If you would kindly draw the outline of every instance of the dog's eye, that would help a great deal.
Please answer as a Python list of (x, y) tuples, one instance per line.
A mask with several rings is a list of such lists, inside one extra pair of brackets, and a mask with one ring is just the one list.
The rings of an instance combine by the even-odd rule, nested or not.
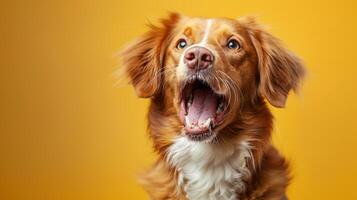
[(185, 39), (180, 39), (177, 43), (176, 47), (179, 49), (184, 49), (187, 45), (187, 43)]
[(227, 46), (229, 49), (239, 49), (240, 47), (240, 45), (237, 40), (233, 39), (232, 39), (228, 41)]

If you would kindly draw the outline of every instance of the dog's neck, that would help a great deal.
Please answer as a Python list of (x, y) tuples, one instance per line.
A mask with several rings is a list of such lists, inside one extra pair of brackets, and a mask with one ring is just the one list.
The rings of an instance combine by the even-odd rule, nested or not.
[(224, 200), (233, 199), (239, 199), (239, 194), (244, 192), (246, 186), (244, 180), (250, 179), (251, 171), (247, 165), (253, 158), (250, 144), (246, 141), (242, 141), (237, 144), (231, 143), (231, 144), (195, 142), (191, 141), (183, 136), (177, 138), (168, 150), (167, 160), (170, 165), (175, 168), (178, 173), (178, 184), (185, 193), (188, 199), (203, 200), (215, 200), (220, 199)]
[[(150, 133), (153, 140), (155, 149), (168, 163), (178, 174), (178, 181), (177, 183), (186, 194), (189, 199), (239, 199), (239, 194), (243, 194), (248, 182), (256, 167), (258, 169), (261, 162), (264, 149), (270, 141), (270, 133), (272, 125), (272, 116), (264, 102), (251, 108), (242, 109), (234, 121), (219, 133), (221, 138), (217, 143), (194, 142), (189, 140), (186, 136), (177, 133), (181, 133), (181, 126), (174, 109), (159, 99), (152, 100), (149, 112), (149, 121)], [(171, 138), (170, 141), (164, 141), (163, 138)]]

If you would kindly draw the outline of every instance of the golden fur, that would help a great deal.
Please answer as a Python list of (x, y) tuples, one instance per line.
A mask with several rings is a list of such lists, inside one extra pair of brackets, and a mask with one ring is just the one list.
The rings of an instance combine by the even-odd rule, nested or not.
[[(266, 31), (251, 18), (242, 18), (238, 20), (216, 18), (207, 42), (210, 48), (216, 50), (216, 58), (212, 77), (218, 77), (214, 80), (209, 80), (213, 88), (227, 96), (229, 103), (229, 112), (224, 121), (216, 130), (219, 145), (234, 145), (241, 141), (249, 141), (252, 155), (246, 164), (250, 174), (243, 179), (245, 187), (244, 191), (237, 191), (237, 198), (247, 200), (279, 200), (284, 198), (286, 188), (290, 180), (288, 163), (271, 144), (271, 133), (273, 125), (273, 117), (266, 104), (265, 99), (272, 105), (278, 107), (284, 107), (286, 99), (290, 90), (296, 90), (304, 74), (304, 70), (300, 60), (289, 51), (284, 48), (278, 40)], [(176, 41), (183, 36), (188, 40), (189, 45), (201, 40), (204, 34), (204, 19), (186, 17), (173, 13), (158, 26), (151, 25), (149, 31), (130, 46), (123, 52), (122, 57), (128, 75), (139, 97), (152, 98), (148, 114), (148, 130), (159, 158), (151, 168), (142, 175), (141, 182), (151, 198), (155, 200), (178, 199), (187, 199), (184, 188), (178, 184), (179, 170), (168, 162), (168, 152), (174, 141), (182, 132), (183, 126), (179, 118), (179, 100), (180, 82), (184, 77), (177, 72), (177, 68), (182, 51), (175, 49)], [(224, 43), (228, 37), (235, 37), (243, 48), (236, 52), (226, 51), (219, 45)]]

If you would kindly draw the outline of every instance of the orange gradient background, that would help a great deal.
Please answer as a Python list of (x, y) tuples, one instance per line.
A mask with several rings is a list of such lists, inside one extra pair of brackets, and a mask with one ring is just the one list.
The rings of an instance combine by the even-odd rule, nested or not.
[(175, 11), (192, 16), (222, 16), (235, 18), (247, 14), (257, 15), (262, 23), (269, 25), (271, 32), (283, 40), (289, 48), (303, 58), (309, 73), (299, 96), (291, 95), (285, 109), (272, 108), (275, 115), (274, 143), (292, 162), (294, 179), (287, 192), (291, 200), (342, 199), (357, 199), (356, 183), (357, 175), (357, 129), (356, 79), (357, 74), (356, 55), (357, 30), (356, 1), (265, 0), (197, 1), (182, 0), (178, 1), (158, 0), (153, 1), (121, 0), (96, 1), (88, 0), (18, 1), (0, 1), (0, 200), (78, 200), (147, 199), (146, 194), (135, 180), (137, 172), (149, 166), (156, 159), (145, 131), (148, 99), (137, 99), (131, 86), (124, 84), (115, 85), (116, 81), (115, 72), (118, 68), (118, 59), (114, 56), (127, 43), (147, 30), (146, 23), (155, 22), (169, 11)]

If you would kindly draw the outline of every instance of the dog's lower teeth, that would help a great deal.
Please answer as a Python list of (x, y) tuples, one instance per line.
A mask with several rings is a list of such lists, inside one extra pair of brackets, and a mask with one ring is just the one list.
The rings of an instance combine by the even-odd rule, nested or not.
[(208, 118), (204, 124), (202, 125), (205, 127), (209, 127), (211, 123), (211, 118)]

